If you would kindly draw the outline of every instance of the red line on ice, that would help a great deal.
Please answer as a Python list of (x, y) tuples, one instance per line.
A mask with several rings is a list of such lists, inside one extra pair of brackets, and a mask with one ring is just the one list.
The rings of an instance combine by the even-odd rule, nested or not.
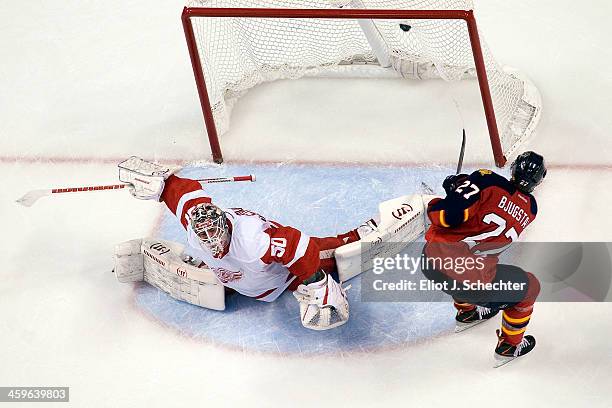
[[(422, 167), (454, 166), (456, 163), (437, 163), (415, 162), (408, 161), (404, 162), (352, 162), (320, 161), (298, 160), (228, 160), (226, 164), (233, 164), (246, 165), (250, 164), (257, 165), (310, 165), (352, 167)], [(108, 157), (104, 158), (96, 157), (54, 157), (0, 156), (0, 164), (18, 163), (29, 164), (41, 164), (45, 163), (62, 164), (117, 164), (126, 158), (124, 157)], [(604, 163), (548, 163), (547, 167), (550, 169), (562, 170), (593, 171), (612, 171), (612, 164)], [(169, 159), (156, 157), (144, 159), (159, 161), (172, 165), (176, 165), (193, 163), (194, 160)], [(464, 163), (465, 168), (491, 168), (494, 164), (487, 162)], [(209, 164), (214, 165), (210, 160)]]

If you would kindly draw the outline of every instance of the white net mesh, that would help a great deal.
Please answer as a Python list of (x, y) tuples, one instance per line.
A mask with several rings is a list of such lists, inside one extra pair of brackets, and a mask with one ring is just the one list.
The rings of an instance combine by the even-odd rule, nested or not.
[[(217, 129), (220, 134), (228, 130), (230, 110), (233, 104), (245, 91), (262, 82), (317, 74), (353, 63), (376, 63), (382, 54), (373, 43), (372, 36), (365, 33), (363, 23), (353, 19), (279, 18), (227, 18), (195, 17), (192, 22)], [(448, 81), (475, 77), (475, 65), (466, 22), (461, 20), (376, 20), (367, 20), (382, 41), (382, 53), (388, 56), (394, 69), (407, 78), (418, 79), (441, 78)], [(508, 158), (531, 135), (539, 119), (540, 103), (538, 91), (530, 82), (517, 73), (506, 72), (494, 59), (481, 37), (485, 62), (503, 150)], [(194, 0), (188, 7), (245, 8), (271, 8), (334, 9), (340, 5), (351, 8), (428, 10), (471, 10), (473, 4), (468, 0)]]

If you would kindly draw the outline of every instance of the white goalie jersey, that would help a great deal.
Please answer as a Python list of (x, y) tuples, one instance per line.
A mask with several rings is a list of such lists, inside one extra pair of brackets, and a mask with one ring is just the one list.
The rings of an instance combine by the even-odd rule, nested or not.
[[(208, 268), (213, 271), (222, 284), (246, 296), (265, 301), (273, 301), (287, 288), (296, 277), (290, 273), (286, 266), (279, 263), (265, 263), (264, 260), (271, 247), (270, 236), (266, 231), (276, 228), (274, 224), (264, 219), (257, 214), (241, 209), (225, 209), (226, 216), (232, 228), (232, 236), (229, 251), (221, 258), (215, 258), (200, 246), (198, 238), (191, 228), (187, 225), (189, 250), (194, 256), (203, 261)], [(308, 237), (303, 236), (304, 245), (308, 243)], [(283, 246), (278, 246), (277, 250), (284, 250)]]
[(187, 231), (188, 247), (187, 252), (204, 262), (205, 266), (214, 272), (218, 280), (224, 285), (246, 296), (269, 302), (275, 301), (298, 277), (300, 282), (314, 274), (320, 263), (318, 248), (309, 236), (291, 227), (283, 226), (275, 222), (267, 220), (259, 214), (240, 208), (224, 209), (231, 231), (231, 239), (228, 251), (220, 258), (213, 257), (211, 253), (200, 245), (199, 239), (191, 227), (187, 217), (189, 210), (198, 204), (211, 202), (197, 181), (171, 176), (167, 181), (161, 199), (176, 216)]

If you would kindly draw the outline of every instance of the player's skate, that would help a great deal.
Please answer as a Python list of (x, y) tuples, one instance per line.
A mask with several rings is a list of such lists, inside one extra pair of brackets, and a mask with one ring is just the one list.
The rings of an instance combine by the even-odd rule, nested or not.
[(337, 327), (347, 322), (349, 318), (349, 304), (346, 296), (346, 292), (351, 286), (344, 288), (331, 277), (332, 276), (324, 273), (324, 277), (319, 281), (306, 285), (300, 285), (294, 293), (293, 293), (300, 305), (300, 316), (303, 327), (315, 330), (325, 330)]
[(532, 351), (536, 344), (535, 337), (528, 335), (523, 337), (522, 342), (515, 346), (507, 342), (503, 336), (500, 330), (497, 330), (497, 334), (499, 339), (494, 355), (496, 361), (494, 366), (495, 368), (503, 366), (511, 361)]
[(474, 326), (484, 322), (490, 319), (498, 314), (499, 310), (497, 310), (479, 306), (476, 306), (476, 308), (469, 310), (462, 310), (457, 312), (456, 319), (456, 323), (455, 332), (458, 333), (466, 330)]

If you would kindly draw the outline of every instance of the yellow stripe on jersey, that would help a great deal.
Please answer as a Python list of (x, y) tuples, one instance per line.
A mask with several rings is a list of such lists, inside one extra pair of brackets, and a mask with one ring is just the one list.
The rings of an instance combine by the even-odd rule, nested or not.
[(466, 222), (469, 218), (469, 209), (465, 209), (464, 212), (464, 220), (462, 221)]
[(451, 226), (445, 222), (445, 211), (441, 209), (439, 219), (442, 226), (447, 228)]

